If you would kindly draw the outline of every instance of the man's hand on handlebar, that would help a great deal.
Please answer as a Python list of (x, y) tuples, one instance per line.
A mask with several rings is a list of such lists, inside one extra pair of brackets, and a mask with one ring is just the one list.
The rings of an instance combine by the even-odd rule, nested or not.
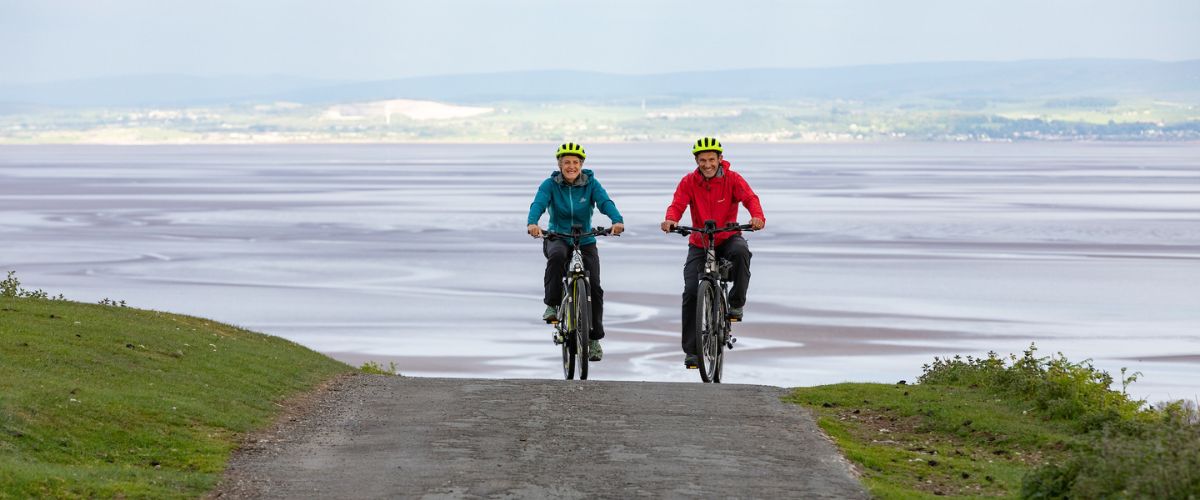
[(611, 234), (615, 236), (620, 235), (624, 231), (624, 227), (623, 223), (614, 223), (611, 227)]
[(535, 238), (540, 238), (542, 235), (542, 231), (540, 227), (536, 224), (531, 224), (527, 226), (527, 230), (528, 234)]
[(754, 230), (762, 230), (765, 225), (765, 220), (758, 218), (751, 218), (750, 224)]
[(665, 233), (670, 232), (674, 229), (678, 222), (669, 220), (664, 220), (661, 224), (660, 229)]

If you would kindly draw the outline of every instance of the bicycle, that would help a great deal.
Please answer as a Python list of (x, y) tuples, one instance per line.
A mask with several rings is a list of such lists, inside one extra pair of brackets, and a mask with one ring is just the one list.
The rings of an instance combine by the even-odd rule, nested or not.
[(718, 229), (714, 220), (706, 220), (703, 228), (676, 225), (671, 231), (687, 237), (692, 231), (706, 235), (706, 259), (697, 290), (696, 317), (696, 352), (701, 357), (697, 367), (703, 382), (720, 383), (723, 367), (723, 359), (725, 348), (733, 349), (736, 339), (732, 335), (731, 321), (741, 321), (728, 316), (728, 274), (733, 262), (716, 258), (715, 235), (723, 232), (756, 230), (750, 225), (733, 223)]
[(591, 231), (584, 233), (581, 225), (573, 225), (570, 234), (550, 231), (543, 231), (543, 237), (548, 241), (563, 239), (569, 242), (572, 254), (563, 277), (563, 296), (557, 317), (550, 322), (556, 326), (553, 338), (556, 345), (562, 345), (563, 368), (565, 379), (570, 380), (574, 378), (577, 368), (579, 380), (585, 380), (588, 374), (589, 348), (592, 310), (590, 291), (590, 277), (584, 266), (579, 241), (590, 236), (606, 236), (611, 234), (611, 228), (597, 227)]

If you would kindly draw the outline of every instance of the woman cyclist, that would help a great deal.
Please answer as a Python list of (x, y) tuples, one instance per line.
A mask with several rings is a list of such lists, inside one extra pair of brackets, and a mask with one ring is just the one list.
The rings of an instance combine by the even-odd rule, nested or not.
[[(612, 234), (619, 235), (624, 229), (622, 216), (604, 188), (595, 177), (592, 170), (582, 168), (587, 156), (583, 147), (575, 143), (564, 143), (555, 151), (559, 169), (551, 173), (549, 178), (542, 182), (530, 207), (527, 219), (527, 231), (534, 239), (543, 236), (538, 223), (543, 213), (549, 211), (549, 231), (569, 233), (574, 224), (590, 229), (593, 210), (597, 208), (612, 221)], [(589, 361), (600, 361), (603, 355), (599, 342), (604, 336), (602, 320), (603, 306), (603, 291), (601, 287), (599, 258), (594, 237), (586, 237), (579, 243), (584, 265), (589, 274), (593, 324), (590, 333)], [(543, 240), (543, 251), (547, 261), (544, 277), (544, 302), (547, 306), (542, 318), (548, 322), (557, 316), (563, 293), (562, 278), (570, 253), (570, 246), (563, 240)]]

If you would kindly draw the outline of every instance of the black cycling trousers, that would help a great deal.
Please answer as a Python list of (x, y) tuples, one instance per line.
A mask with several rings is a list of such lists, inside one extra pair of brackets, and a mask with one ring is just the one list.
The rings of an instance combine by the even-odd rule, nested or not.
[[(563, 290), (562, 278), (567, 270), (571, 255), (571, 247), (566, 241), (560, 240), (551, 241), (543, 240), (543, 250), (547, 260), (544, 278), (544, 286), (545, 290), (544, 304), (557, 307), (561, 305)], [(592, 307), (592, 328), (589, 337), (593, 340), (598, 340), (604, 338), (604, 332), (602, 319), (603, 313), (603, 300), (604, 294), (600, 280), (600, 263), (596, 243), (581, 246), (580, 250), (584, 266), (589, 275), (590, 291)]]
[[(706, 257), (705, 249), (689, 245), (687, 258), (683, 273), (685, 285), (682, 297), (682, 349), (687, 354), (697, 354), (695, 346), (697, 332), (696, 315), (698, 280), (703, 271)], [(717, 259), (727, 259), (733, 264), (729, 275), (733, 284), (729, 294), (729, 308), (744, 307), (750, 278), (750, 265), (752, 254), (745, 239), (739, 234), (735, 234), (716, 247)]]

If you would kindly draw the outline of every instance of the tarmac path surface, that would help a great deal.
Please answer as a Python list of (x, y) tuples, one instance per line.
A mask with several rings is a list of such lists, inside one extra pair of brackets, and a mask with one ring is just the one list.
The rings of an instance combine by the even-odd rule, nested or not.
[(805, 409), (780, 401), (786, 390), (770, 386), (593, 381), (444, 379), (354, 375), (346, 377), (289, 410), (275, 427), (258, 435), (234, 455), (215, 498), (672, 498), (695, 497), (731, 498), (863, 498), (867, 496), (848, 465)]

